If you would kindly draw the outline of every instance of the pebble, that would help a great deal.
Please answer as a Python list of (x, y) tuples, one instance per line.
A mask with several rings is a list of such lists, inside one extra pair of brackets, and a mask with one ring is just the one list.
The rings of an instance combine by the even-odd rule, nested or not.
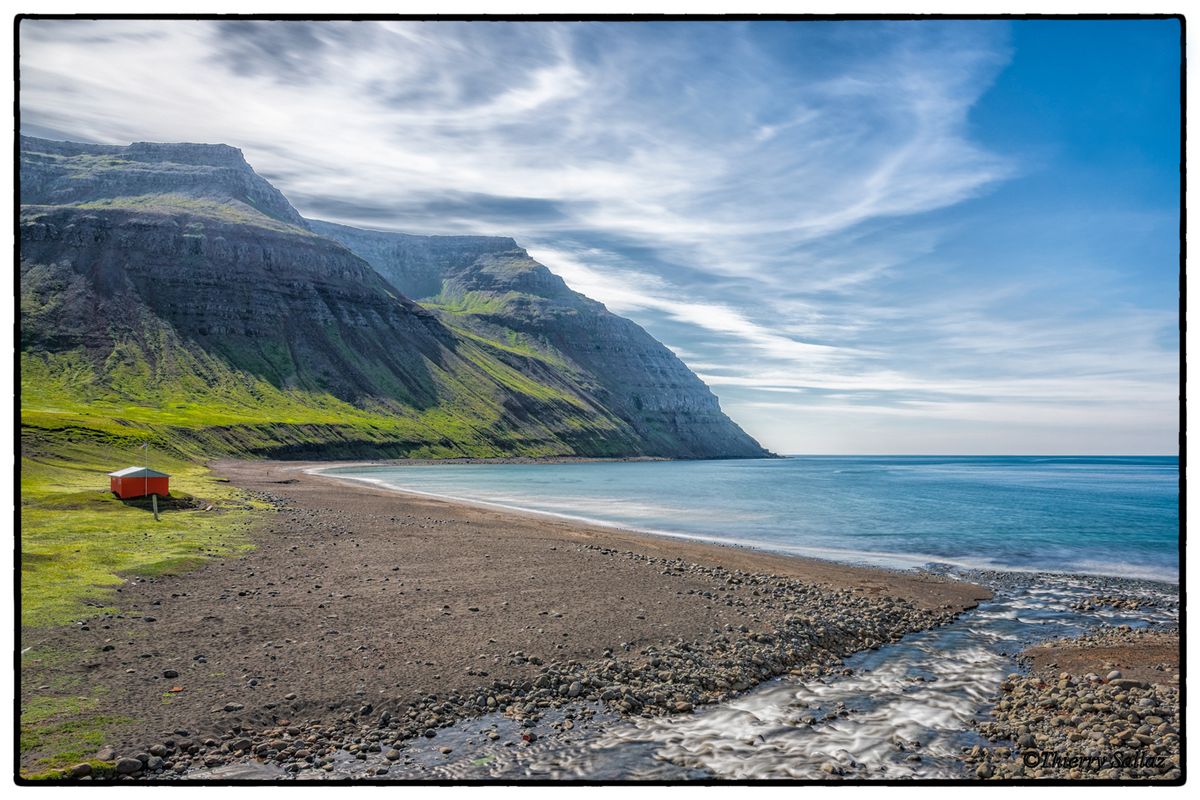
[(125, 757), (118, 760), (115, 765), (115, 770), (120, 774), (131, 774), (142, 770), (143, 764), (140, 759), (128, 757)]
[[(1048, 670), (1028, 675), (1009, 675), (1004, 681), (989, 721), (978, 725), (979, 732), (995, 746), (972, 749), (964, 758), (968, 763), (979, 762), (975, 774), (980, 777), (1018, 778), (1101, 779), (1120, 780), (1174, 779), (1179, 777), (1180, 742), (1178, 733), (1179, 687), (1164, 683), (1154, 684), (1122, 678), (1120, 670), (1110, 670), (1104, 680), (1093, 674), (1078, 675)], [(1135, 758), (1139, 763), (1082, 771), (1077, 765), (1048, 763), (1025, 769), (1023, 759), (1012, 757), (1010, 741), (1026, 752), (1051, 753), (1062, 759), (1082, 759), (1113, 753)], [(1106, 627), (1073, 640), (1075, 645), (1099, 647), (1138, 643), (1142, 637), (1170, 635), (1172, 631)], [(1142, 763), (1148, 758), (1156, 759), (1156, 764)]]
[[(258, 729), (239, 726), (223, 738), (172, 759), (175, 771), (240, 763), (249, 754), (273, 761), (289, 774), (333, 769), (333, 753), (344, 752), (360, 760), (379, 752), (383, 763), (401, 761), (400, 742), (416, 737), (436, 738), (439, 728), (497, 709), (517, 721), (526, 744), (538, 740), (533, 728), (546, 710), (581, 701), (601, 704), (617, 714), (647, 716), (689, 712), (705, 704), (723, 701), (768, 679), (790, 672), (809, 678), (844, 670), (843, 657), (948, 622), (958, 615), (954, 608), (925, 609), (903, 600), (842, 589), (833, 589), (792, 578), (708, 566), (587, 544), (579, 548), (615, 560), (647, 563), (667, 574), (696, 577), (708, 584), (698, 601), (733, 608), (741, 617), (697, 640), (642, 646), (626, 641), (594, 658), (557, 661), (522, 652), (480, 652), (481, 657), (537, 671), (487, 680), (488, 671), (474, 665), (465, 673), (480, 681), (475, 690), (410, 700), (371, 720), (372, 704), (346, 705), (343, 716), (292, 724), (281, 722)], [(218, 708), (228, 713), (244, 710), (244, 704), (231, 701)], [(362, 686), (356, 694), (374, 696), (375, 687)], [(563, 619), (563, 612), (549, 609), (544, 615)], [(844, 774), (842, 766), (830, 761), (835, 776)], [(288, 690), (283, 700), (294, 701), (298, 693)], [(559, 724), (558, 730), (570, 730), (573, 724)], [(647, 609), (630, 609), (651, 617)], [(485, 738), (498, 739), (493, 730)]]

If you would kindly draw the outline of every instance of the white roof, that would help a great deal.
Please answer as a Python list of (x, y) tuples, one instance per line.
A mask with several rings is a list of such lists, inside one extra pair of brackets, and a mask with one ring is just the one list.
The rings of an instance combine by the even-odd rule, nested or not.
[(147, 477), (169, 477), (168, 474), (151, 469), (147, 467), (132, 466), (115, 472), (107, 473), (111, 477)]

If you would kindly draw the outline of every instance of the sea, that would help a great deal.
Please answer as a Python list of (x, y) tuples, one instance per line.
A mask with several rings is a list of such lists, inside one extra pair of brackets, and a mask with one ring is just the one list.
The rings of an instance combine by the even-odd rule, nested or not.
[[(564, 710), (547, 711), (528, 746), (511, 746), (526, 729), (500, 712), (466, 720), (428, 740), (414, 741), (395, 764), (341, 754), (334, 773), (342, 777), (376, 776), (397, 780), (530, 779), (640, 780), (827, 779), (831, 764), (845, 777), (859, 780), (962, 779), (973, 776), (960, 754), (986, 742), (978, 733), (1006, 675), (1025, 668), (1018, 655), (1030, 645), (1113, 626), (1172, 628), (1179, 624), (1179, 463), (1176, 457), (805, 456), (765, 460), (676, 462), (616, 462), (349, 467), (320, 470), (326, 474), (367, 481), (408, 491), (646, 531), (855, 563), (927, 570), (985, 585), (994, 594), (953, 621), (845, 659), (845, 671), (809, 679), (786, 675), (696, 712), (662, 717), (622, 718), (600, 707), (564, 732)], [(1137, 609), (1094, 604), (1097, 596), (1137, 598)]]
[(552, 515), (664, 535), (700, 539), (847, 562), (907, 568), (939, 564), (967, 568), (1120, 576), (1178, 582), (1179, 466), (1178, 457), (908, 456), (798, 456), (774, 459), (351, 467), (323, 470), (324, 474), (366, 480), (401, 490)]

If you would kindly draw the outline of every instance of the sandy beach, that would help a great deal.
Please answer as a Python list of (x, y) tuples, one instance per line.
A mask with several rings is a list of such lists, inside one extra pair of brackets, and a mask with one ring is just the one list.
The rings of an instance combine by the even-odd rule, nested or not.
[(83, 653), (25, 680), (24, 690), (63, 674), (86, 674), (90, 683), (106, 687), (105, 706), (127, 718), (99, 754), (110, 758), (150, 753), (159, 774), (182, 774), (232, 761), (250, 751), (312, 769), (321, 759), (277, 738), (299, 724), (329, 751), (365, 733), (378, 751), (468, 715), (497, 708), (520, 718), (569, 699), (596, 700), (623, 714), (677, 713), (721, 699), (789, 669), (818, 671), (835, 667), (841, 657), (948, 620), (989, 595), (982, 587), (930, 576), (851, 566), (648, 535), (445, 501), (312, 474), (313, 463), (219, 462), (215, 472), (275, 505), (250, 532), (256, 548), (241, 558), (216, 560), (186, 575), (131, 580), (118, 595), (123, 612), (60, 628), (27, 632), (23, 646)]

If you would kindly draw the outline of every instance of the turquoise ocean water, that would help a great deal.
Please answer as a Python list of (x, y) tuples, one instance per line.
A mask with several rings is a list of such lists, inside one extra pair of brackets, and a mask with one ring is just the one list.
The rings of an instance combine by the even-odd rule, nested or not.
[(325, 470), (325, 474), (369, 480), (400, 489), (563, 516), (651, 532), (731, 542), (771, 550), (853, 562), (908, 567), (940, 562), (963, 567), (1050, 571), (1178, 581), (1179, 463), (1176, 457), (824, 456), (760, 460), (357, 467)]

